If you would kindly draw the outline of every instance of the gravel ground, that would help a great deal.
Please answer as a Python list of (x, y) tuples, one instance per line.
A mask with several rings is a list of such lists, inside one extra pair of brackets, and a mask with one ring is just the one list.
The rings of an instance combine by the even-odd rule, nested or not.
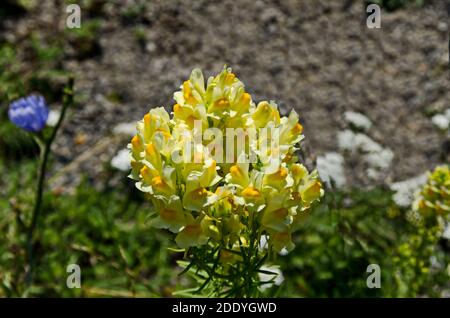
[[(391, 168), (378, 182), (390, 182), (415, 176), (449, 158), (443, 143), (447, 137), (435, 130), (427, 113), (435, 111), (443, 111), (450, 107), (450, 96), (448, 72), (448, 17), (446, 1), (430, 1), (422, 8), (401, 9), (393, 12), (382, 12), (381, 29), (367, 29), (365, 22), (365, 9), (363, 1), (292, 0), (278, 1), (222, 1), (111, 1), (88, 13), (103, 20), (97, 38), (95, 55), (79, 58), (75, 45), (66, 45), (64, 67), (77, 75), (76, 88), (83, 102), (65, 126), (55, 148), (60, 166), (66, 165), (106, 139), (118, 123), (137, 121), (153, 106), (166, 106), (169, 110), (174, 102), (171, 96), (194, 67), (201, 67), (207, 76), (220, 71), (224, 64), (229, 65), (246, 85), (254, 100), (270, 99), (277, 101), (283, 113), (293, 108), (299, 112), (305, 131), (304, 153), (308, 165), (314, 166), (316, 157), (326, 152), (337, 150), (337, 133), (347, 127), (343, 117), (344, 111), (355, 111), (366, 115), (373, 123), (368, 135), (384, 147), (390, 148), (395, 156)], [(44, 1), (23, 18), (6, 23), (5, 32), (21, 46), (19, 32), (25, 34), (32, 29), (47, 32), (64, 27), (64, 7), (57, 1)], [(79, 161), (72, 173), (87, 172), (94, 178), (103, 168), (98, 159), (106, 161), (127, 141), (98, 146), (96, 154)], [(347, 173), (351, 184), (364, 185), (369, 183), (364, 166), (353, 159), (347, 161)], [(140, 5), (141, 10), (134, 19), (123, 19), (124, 15)]]

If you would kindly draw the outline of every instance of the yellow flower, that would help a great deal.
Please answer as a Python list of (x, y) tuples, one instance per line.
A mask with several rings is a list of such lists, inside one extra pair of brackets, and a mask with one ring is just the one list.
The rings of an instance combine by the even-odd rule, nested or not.
[(256, 127), (259, 128), (266, 127), (268, 123), (273, 122), (277, 127), (280, 123), (280, 116), (275, 103), (271, 102), (264, 101), (259, 103), (255, 111), (252, 116), (254, 122)]
[(249, 186), (244, 189), (243, 190), (241, 193), (244, 198), (251, 200), (256, 200), (261, 198), (262, 196), (261, 192), (259, 190), (252, 186)]
[(271, 232), (268, 233), (270, 233), (269, 237), (269, 241), (273, 248), (276, 252), (281, 252), (284, 248), (288, 251), (290, 251), (294, 249), (295, 245), (292, 241), (291, 237), (291, 233), (289, 231), (277, 232), (273, 232), (275, 231)]
[(176, 237), (175, 240), (178, 246), (182, 248), (187, 248), (195, 246), (198, 246), (206, 244), (209, 238), (207, 234), (208, 221), (201, 216), (196, 219), (194, 219), (191, 215), (187, 214), (187, 220), (186, 224)]
[(279, 194), (275, 191), (267, 200), (267, 206), (264, 208), (261, 222), (263, 226), (270, 230), (278, 231), (279, 232), (288, 231), (289, 226), (292, 222), (292, 217), (286, 194)]
[(131, 149), (132, 155), (135, 160), (139, 161), (141, 157), (141, 152), (142, 152), (144, 148), (142, 140), (139, 135), (136, 135), (132, 138), (131, 143)]
[(153, 143), (150, 143), (146, 145), (145, 156), (146, 161), (148, 161), (154, 170), (161, 171), (162, 169), (162, 162), (160, 152), (158, 151)]
[(289, 170), (284, 166), (280, 166), (280, 168), (276, 171), (275, 172), (270, 174), (266, 174), (264, 177), (264, 186), (273, 188), (280, 191), (284, 188), (293, 186), (294, 181), (290, 175), (289, 174)]
[(195, 107), (187, 104), (183, 106), (177, 104), (173, 105), (174, 121), (180, 121), (185, 123), (191, 129), (193, 129), (195, 125), (195, 121), (200, 121), (202, 125), (202, 129), (207, 127), (207, 122), (206, 111), (204, 106), (199, 105)]
[(207, 112), (212, 119), (215, 126), (220, 127), (239, 127), (238, 124), (245, 125), (246, 121), (246, 117), (250, 117), (248, 112), (252, 104), (250, 95), (245, 91), (243, 83), (233, 74), (229, 68), (224, 68), (220, 74), (208, 81), (208, 85), (205, 96), (205, 103), (207, 106)]
[(210, 193), (206, 188), (202, 187), (196, 187), (198, 188), (189, 189), (186, 191), (183, 197), (183, 201), (185, 208), (194, 211), (201, 211), (207, 202)]
[(303, 139), (302, 131), (303, 133), (303, 128), (298, 121), (299, 119), (298, 115), (295, 111), (291, 111), (291, 112), (288, 118), (284, 117), (281, 122), (281, 126), (280, 143), (282, 145), (288, 145), (292, 146), (297, 143)]
[(158, 171), (151, 166), (144, 165), (140, 171), (141, 182), (136, 183), (136, 187), (141, 191), (149, 193), (158, 198), (162, 196), (167, 199), (176, 192), (175, 185), (175, 170), (170, 167), (165, 167), (162, 171)]
[(151, 185), (152, 181), (152, 179), (158, 175), (158, 173), (156, 170), (152, 169), (147, 166), (143, 166), (140, 171), (140, 174), (145, 184), (150, 185)]
[(308, 174), (307, 168), (300, 164), (293, 164), (290, 169), (295, 183), (295, 185), (299, 185), (302, 180), (309, 175)]
[(132, 160), (131, 163), (131, 174), (128, 176), (134, 180), (139, 180), (140, 169), (141, 170), (143, 166), (143, 165), (141, 162)]
[(150, 110), (150, 112), (145, 115), (142, 121), (138, 123), (137, 127), (140, 134), (142, 138), (146, 141), (151, 141), (154, 135), (157, 131), (161, 132), (170, 133), (168, 123), (170, 119), (168, 114), (166, 110), (162, 107), (158, 107)]
[(181, 228), (187, 224), (187, 219), (180, 200), (178, 196), (172, 195), (168, 201), (164, 200), (153, 200), (158, 212), (158, 216), (152, 220), (152, 225), (158, 228), (168, 229), (172, 232), (175, 233), (179, 232)]
[[(238, 248), (249, 245), (251, 232), (266, 233), (270, 236), (269, 242), (275, 251), (293, 248), (291, 233), (294, 222), (299, 222), (298, 213), (307, 209), (324, 194), (316, 172), (309, 173), (305, 166), (298, 162), (296, 152), (303, 137), (303, 128), (299, 122), (299, 116), (294, 111), (287, 117), (281, 117), (275, 102), (262, 101), (256, 105), (244, 85), (230, 68), (224, 67), (218, 75), (205, 80), (200, 69), (194, 69), (189, 78), (180, 84), (180, 90), (175, 92), (172, 116), (162, 107), (151, 109), (137, 124), (137, 134), (132, 139), (128, 147), (131, 153), (131, 177), (136, 181), (136, 185), (154, 204), (157, 213), (152, 221), (153, 226), (177, 233), (176, 242), (182, 248), (204, 245), (219, 247)], [(221, 133), (214, 143), (223, 148), (218, 150), (209, 144), (210, 140), (203, 140), (201, 133), (208, 128), (213, 128)], [(448, 201), (450, 190), (432, 184), (427, 191), (428, 198), (439, 194)], [(436, 210), (447, 214), (446, 205), (441, 200), (432, 204)], [(244, 141), (244, 145), (233, 144), (230, 149), (225, 149), (229, 140)], [(227, 162), (222, 162), (214, 155), (218, 152), (226, 155)], [(232, 136), (228, 135), (228, 128), (238, 128)], [(221, 260), (227, 259), (226, 253), (221, 251)], [(253, 161), (244, 160), (252, 155)]]
[(152, 178), (150, 183), (155, 194), (163, 194), (167, 196), (174, 194), (174, 190), (165, 179), (161, 176), (156, 176)]
[(246, 187), (249, 183), (250, 181), (248, 173), (249, 168), (249, 164), (239, 163), (236, 164), (230, 167), (229, 172), (227, 176), (227, 182), (235, 185), (242, 188)]
[(309, 208), (310, 205), (315, 201), (319, 200), (321, 196), (322, 196), (324, 191), (320, 182), (320, 181), (312, 179), (308, 181), (304, 184), (299, 187), (299, 191), (302, 202), (305, 208)]
[(189, 175), (186, 182), (186, 190), (183, 197), (183, 205), (187, 210), (196, 211), (202, 211), (204, 207), (208, 201), (208, 197), (212, 195), (213, 193), (207, 189), (206, 185), (201, 183), (202, 173), (197, 171), (192, 171)]
[(433, 172), (429, 174), (427, 182), (417, 194), (412, 206), (412, 209), (419, 218), (420, 223), (425, 220), (429, 223), (438, 222), (444, 222), (450, 215), (450, 167), (447, 165), (443, 165), (435, 168)]

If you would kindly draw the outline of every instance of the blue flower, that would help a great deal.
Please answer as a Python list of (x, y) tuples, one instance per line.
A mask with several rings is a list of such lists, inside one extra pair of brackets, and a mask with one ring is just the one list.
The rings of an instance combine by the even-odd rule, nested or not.
[(19, 99), (11, 103), (9, 108), (8, 115), (10, 120), (17, 126), (31, 132), (38, 132), (43, 129), (45, 125), (48, 118), (49, 112), (45, 99), (41, 96), (34, 95), (30, 95), (30, 96)]

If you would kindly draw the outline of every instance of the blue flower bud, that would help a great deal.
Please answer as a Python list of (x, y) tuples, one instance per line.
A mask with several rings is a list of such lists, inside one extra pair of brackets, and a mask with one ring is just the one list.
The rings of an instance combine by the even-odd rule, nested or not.
[(8, 115), (10, 120), (17, 126), (26, 130), (30, 132), (38, 132), (43, 129), (45, 125), (48, 118), (49, 112), (45, 99), (41, 96), (34, 95), (30, 95), (30, 96), (19, 99), (11, 103), (9, 108)]

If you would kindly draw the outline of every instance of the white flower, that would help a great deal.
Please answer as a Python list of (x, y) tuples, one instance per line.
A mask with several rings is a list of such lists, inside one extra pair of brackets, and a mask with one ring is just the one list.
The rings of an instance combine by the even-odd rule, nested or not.
[(128, 149), (122, 149), (112, 158), (111, 162), (111, 166), (119, 170), (124, 171), (128, 171), (131, 169), (130, 160), (130, 153)]
[(346, 185), (346, 180), (344, 170), (344, 159), (342, 155), (338, 153), (334, 152), (330, 152), (325, 154), (322, 156), (318, 156), (317, 161), (317, 169), (320, 177), (322, 181), (329, 187), (331, 187), (333, 183), (338, 189)]
[(284, 280), (284, 277), (282, 272), (279, 267), (280, 266), (272, 265), (262, 265), (261, 270), (273, 273), (274, 274), (258, 273), (258, 275), (260, 282), (267, 282), (267, 283), (260, 285), (259, 290), (263, 291), (269, 288), (273, 287), (273, 285), (280, 286)]
[(349, 111), (348, 111), (344, 113), (344, 117), (346, 121), (354, 126), (363, 130), (366, 131), (370, 129), (372, 125), (372, 123), (369, 118), (364, 115), (360, 113)]
[(134, 136), (136, 133), (136, 123), (134, 122), (132, 123), (121, 123), (115, 126), (113, 130), (113, 133), (116, 134), (121, 134), (125, 135)]
[(397, 205), (402, 207), (406, 207), (410, 206), (414, 199), (414, 193), (422, 187), (426, 183), (427, 179), (427, 174), (421, 174), (421, 175), (402, 181), (396, 182), (390, 185), (390, 189), (394, 191), (393, 200)]
[(50, 110), (49, 113), (47, 120), (46, 125), (52, 127), (56, 126), (57, 123), (59, 119), (60, 115), (60, 111), (54, 110)]
[(446, 130), (449, 128), (450, 120), (446, 115), (441, 114), (437, 114), (432, 117), (432, 122), (438, 129), (442, 130)]

